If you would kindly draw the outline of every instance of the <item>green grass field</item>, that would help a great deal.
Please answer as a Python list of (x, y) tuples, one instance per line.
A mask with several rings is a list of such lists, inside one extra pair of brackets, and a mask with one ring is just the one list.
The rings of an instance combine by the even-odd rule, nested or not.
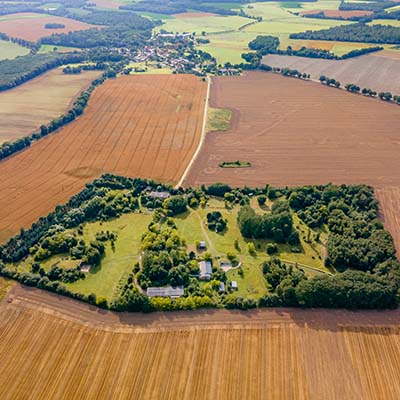
[(80, 48), (76, 48), (63, 46), (45, 45), (41, 45), (41, 46), (38, 53), (49, 53), (53, 52), (56, 47), (56, 51), (61, 52), (66, 52), (81, 51), (81, 49)]
[[(211, 43), (197, 46), (202, 50), (208, 52), (216, 58), (218, 63), (223, 64), (227, 62), (236, 63), (244, 62), (240, 54), (249, 51), (248, 43), (259, 35), (270, 35), (279, 37), (281, 44), (281, 49), (286, 49), (289, 45), (296, 49), (303, 46), (326, 49), (332, 51), (337, 55), (341, 55), (357, 48), (370, 47), (372, 44), (325, 41), (299, 40), (289, 39), (289, 35), (307, 30), (320, 30), (335, 26), (353, 23), (348, 21), (304, 18), (294, 13), (304, 10), (329, 9), (333, 10), (338, 9), (340, 2), (336, 0), (322, 0), (315, 2), (300, 3), (294, 2), (276, 2), (254, 3), (247, 5), (243, 5), (243, 9), (248, 15), (261, 16), (263, 20), (243, 28), (243, 26), (254, 21), (250, 19), (236, 16), (221, 17), (215, 16), (201, 18), (173, 19), (164, 20), (164, 24), (157, 30), (164, 29), (174, 32), (194, 32), (198, 34), (203, 31), (207, 32), (207, 38)], [(396, 25), (399, 21), (393, 21), (392, 25)]]
[(230, 31), (234, 31), (251, 21), (247, 18), (236, 16), (206, 16), (208, 17), (192, 18), (172, 18), (164, 20), (164, 24), (156, 28), (156, 32), (162, 29), (173, 32), (195, 32), (199, 35), (203, 32), (210, 33), (214, 33)]
[(7, 59), (13, 59), (19, 56), (21, 56), (29, 54), (29, 49), (18, 45), (10, 41), (6, 41), (0, 40), (0, 60)]
[(229, 129), (232, 116), (232, 111), (228, 109), (209, 108), (208, 111), (206, 129), (207, 132), (218, 131), (225, 131)]
[(93, 269), (87, 274), (86, 279), (67, 285), (70, 290), (75, 290), (85, 294), (96, 293), (97, 296), (103, 296), (109, 301), (114, 297), (121, 279), (126, 278), (128, 274), (132, 271), (134, 265), (138, 260), (140, 253), (140, 240), (141, 236), (146, 229), (152, 218), (152, 214), (138, 214), (133, 213), (122, 215), (120, 218), (102, 223), (98, 222), (86, 224), (84, 228), (84, 240), (88, 242), (95, 239), (96, 232), (109, 230), (118, 234), (118, 238), (115, 244), (115, 252), (108, 243), (106, 249), (106, 254), (99, 267)]
[(145, 70), (144, 72), (136, 72), (132, 69), (131, 75), (135, 74), (171, 74), (172, 70), (168, 68), (158, 68), (156, 64), (154, 63), (147, 63), (147, 64), (143, 62), (141, 63), (137, 62), (135, 63), (131, 63), (127, 65), (128, 68), (132, 68), (133, 69), (137, 68)]
[(374, 20), (369, 23), (371, 25), (388, 25), (396, 27), (400, 27), (400, 21), (398, 20), (385, 19), (382, 19), (378, 20)]

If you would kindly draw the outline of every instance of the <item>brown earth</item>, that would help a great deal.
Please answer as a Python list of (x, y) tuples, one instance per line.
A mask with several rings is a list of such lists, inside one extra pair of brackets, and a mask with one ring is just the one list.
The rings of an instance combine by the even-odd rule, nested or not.
[(290, 56), (268, 55), (263, 58), (264, 63), (273, 67), (286, 67), (294, 69), (310, 74), (312, 78), (318, 80), (321, 75), (324, 75), (339, 80), (343, 86), (348, 83), (353, 83), (358, 85), (362, 88), (366, 87), (375, 90), (376, 92), (385, 91), (389, 91), (395, 94), (400, 94), (400, 55), (397, 59), (396, 57), (400, 52), (392, 51), (383, 51), (344, 60), (333, 60), (315, 59), (303, 57)]
[(326, 17), (331, 18), (340, 18), (347, 19), (353, 17), (358, 17), (365, 16), (373, 14), (373, 12), (372, 11), (364, 10), (348, 10), (350, 11), (344, 10), (345, 11), (339, 10), (304, 10), (306, 11), (302, 11), (298, 14), (306, 16), (316, 14), (323, 12)]
[(3, 189), (0, 194), (0, 241), (4, 241), (23, 227), (28, 227), (40, 217), (50, 212), (57, 204), (61, 204), (84, 187), (85, 183), (97, 177), (103, 172), (110, 172), (126, 176), (152, 178), (165, 182), (177, 182), (185, 169), (196, 149), (201, 136), (202, 124), (207, 84), (198, 78), (191, 75), (144, 75), (142, 76), (125, 76), (107, 81), (94, 91), (83, 116), (65, 127), (58, 132), (36, 143), (30, 148), (0, 163), (0, 183)]
[(400, 259), (400, 187), (386, 187), (384, 188), (380, 188), (376, 190), (376, 194), (379, 201), (382, 213), (381, 217), (383, 221), (385, 226), (390, 232), (392, 236), (397, 250), (397, 255)]
[[(270, 184), (279, 186), (286, 185), (320, 184), (329, 182), (350, 184), (365, 183), (380, 187), (387, 186), (400, 186), (400, 139), (398, 133), (398, 125), (400, 118), (400, 107), (377, 100), (349, 93), (313, 82), (307, 82), (270, 73), (252, 72), (240, 77), (218, 77), (213, 79), (211, 89), (211, 107), (228, 108), (235, 110), (231, 129), (223, 133), (213, 132), (207, 134), (203, 150), (193, 166), (185, 183), (189, 185), (209, 184), (215, 182), (224, 182), (234, 185), (250, 186)], [(219, 162), (238, 160), (251, 162), (252, 168), (229, 169), (219, 168)]]
[(29, 135), (39, 128), (42, 124), (46, 124), (53, 119), (58, 117), (68, 111), (79, 94), (88, 87), (93, 80), (102, 73), (98, 71), (84, 71), (80, 74), (64, 74), (61, 69), (55, 69), (10, 90), (6, 91), (0, 93), (0, 144), (6, 141), (12, 141), (18, 138)]
[[(41, 38), (52, 35), (54, 33), (67, 33), (73, 31), (86, 30), (97, 26), (82, 22), (62, 17), (45, 15), (32, 13), (19, 13), (17, 14), (11, 14), (4, 17), (0, 18), (0, 32), (7, 34), (10, 37), (15, 37), (35, 42)], [(65, 28), (59, 29), (47, 29), (43, 26), (48, 23), (57, 23), (65, 25)]]
[(0, 399), (123, 399), (127, 398), (154, 399), (309, 399), (324, 400), (349, 399), (353, 400), (398, 399), (400, 395), (399, 377), (400, 369), (400, 311), (374, 312), (358, 312), (323, 310), (265, 309), (246, 312), (222, 310), (213, 310), (190, 312), (142, 314), (117, 314), (96, 310), (84, 304), (33, 289), (25, 290), (18, 286), (10, 292), (14, 302), (0, 304)]

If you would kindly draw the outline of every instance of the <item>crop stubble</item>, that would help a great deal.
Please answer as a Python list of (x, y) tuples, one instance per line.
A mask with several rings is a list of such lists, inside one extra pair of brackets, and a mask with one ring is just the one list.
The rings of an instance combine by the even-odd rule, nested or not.
[(33, 296), (25, 289), (19, 289), (19, 294), (13, 290), (14, 303), (0, 305), (0, 397), (6, 399), (28, 398), (35, 399), (118, 399), (122, 398), (163, 399), (352, 399), (397, 399), (400, 395), (400, 387), (397, 382), (400, 371), (400, 347), (399, 311), (363, 312), (274, 309), (243, 312), (219, 310), (146, 315), (101, 313), (91, 310), (89, 306), (67, 299), (56, 299), (56, 303), (66, 302), (64, 306), (54, 304), (52, 295), (35, 291)]
[(389, 91), (395, 94), (400, 93), (400, 52), (388, 50), (378, 52), (343, 60), (335, 60), (313, 59), (305, 57), (270, 55), (264, 57), (262, 62), (273, 67), (286, 67), (299, 70), (299, 71), (310, 74), (312, 78), (318, 80), (321, 74), (338, 80), (344, 85), (350, 83), (357, 84), (362, 88), (366, 87), (375, 90), (376, 92), (385, 91)]
[(126, 76), (108, 81), (95, 90), (83, 116), (54, 134), (36, 143), (29, 149), (5, 161), (0, 163), (0, 181), (4, 189), (0, 195), (0, 240), (5, 240), (22, 227), (26, 227), (83, 188), (85, 183), (94, 179), (104, 172), (114, 173), (126, 176), (152, 178), (165, 182), (177, 182), (196, 149), (201, 135), (202, 123), (207, 84), (192, 75), (146, 76)]
[(64, 74), (61, 69), (55, 69), (12, 89), (0, 93), (0, 144), (6, 141), (16, 140), (17, 138), (29, 135), (39, 128), (41, 124), (46, 124), (53, 119), (68, 111), (78, 95), (89, 86), (92, 80), (99, 76), (102, 73), (98, 71), (84, 71), (80, 74)]

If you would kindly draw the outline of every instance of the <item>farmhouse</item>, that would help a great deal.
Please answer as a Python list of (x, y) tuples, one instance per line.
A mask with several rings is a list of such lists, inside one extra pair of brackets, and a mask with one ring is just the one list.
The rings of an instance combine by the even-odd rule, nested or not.
[(167, 286), (163, 287), (148, 287), (146, 293), (148, 297), (165, 297), (176, 298), (180, 297), (184, 295), (184, 290), (183, 286), (171, 287), (173, 286)]
[(210, 261), (201, 261), (199, 264), (200, 273), (199, 278), (201, 280), (210, 280), (211, 278), (212, 270), (212, 266)]

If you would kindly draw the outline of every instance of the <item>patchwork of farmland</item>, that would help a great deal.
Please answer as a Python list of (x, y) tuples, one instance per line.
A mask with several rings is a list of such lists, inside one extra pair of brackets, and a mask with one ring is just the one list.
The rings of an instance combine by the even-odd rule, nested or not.
[(290, 56), (268, 55), (263, 58), (264, 63), (273, 67), (286, 67), (294, 69), (310, 74), (313, 79), (318, 79), (322, 75), (339, 80), (343, 86), (348, 83), (353, 83), (358, 85), (362, 88), (366, 87), (375, 90), (376, 92), (385, 91), (390, 91), (394, 94), (400, 93), (400, 51), (384, 51), (345, 60), (333, 60), (315, 59), (303, 57)]
[(61, 69), (55, 69), (11, 90), (0, 93), (0, 144), (6, 141), (11, 141), (21, 137), (29, 135), (39, 128), (42, 124), (46, 124), (53, 119), (68, 111), (75, 99), (82, 91), (86, 89), (95, 78), (102, 73), (98, 71), (84, 71), (79, 74), (64, 74)]
[(376, 312), (361, 312), (272, 309), (246, 312), (224, 311), (192, 312), (144, 315), (134, 314), (116, 314), (93, 311), (88, 306), (57, 296), (19, 288), (10, 292), (14, 303), (0, 305), (0, 397), (6, 399), (22, 398), (51, 399), (91, 398), (236, 399), (333, 399), (395, 399), (400, 397), (399, 375), (400, 317), (398, 311)]
[[(49, 36), (54, 33), (67, 33), (72, 31), (87, 30), (96, 26), (78, 21), (62, 17), (31, 13), (19, 13), (17, 14), (12, 14), (0, 17), (0, 32), (7, 34), (10, 37), (15, 37), (30, 41), (36, 41), (42, 37)], [(60, 29), (46, 29), (45, 25), (49, 23), (55, 23), (65, 25), (65, 27)]]
[[(213, 79), (211, 93), (211, 107), (228, 108), (234, 110), (231, 129), (223, 133), (213, 132), (207, 134), (203, 150), (191, 169), (186, 181), (188, 185), (209, 184), (213, 182), (225, 182), (234, 186), (241, 185), (255, 186), (269, 183), (276, 186), (315, 184), (330, 182), (354, 184), (365, 183), (377, 186), (400, 186), (400, 171), (398, 125), (400, 110), (398, 106), (333, 89), (314, 82), (306, 82), (293, 78), (288, 78), (272, 73), (253, 72), (239, 77), (218, 77)], [(221, 161), (245, 160), (251, 162), (251, 168), (219, 168)]]
[(94, 91), (83, 116), (54, 134), (34, 144), (31, 148), (0, 163), (0, 181), (3, 189), (0, 198), (0, 241), (5, 240), (22, 227), (26, 227), (83, 188), (86, 182), (93, 179), (104, 172), (111, 172), (125, 176), (154, 178), (166, 182), (177, 182), (181, 176), (197, 147), (201, 134), (207, 83), (192, 75), (148, 75), (144, 76), (126, 76), (107, 81)]

